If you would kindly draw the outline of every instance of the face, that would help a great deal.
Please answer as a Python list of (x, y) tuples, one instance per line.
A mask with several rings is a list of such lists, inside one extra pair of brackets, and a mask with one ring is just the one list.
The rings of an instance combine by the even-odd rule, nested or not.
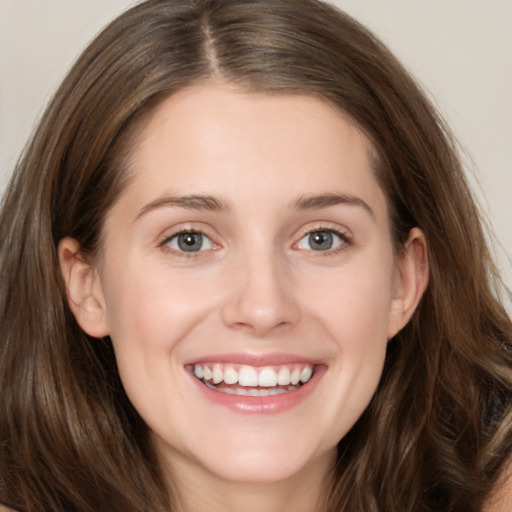
[(372, 172), (369, 156), (369, 143), (362, 133), (333, 107), (315, 98), (295, 95), (250, 95), (223, 86), (205, 85), (184, 89), (161, 104), (144, 126), (132, 159), (133, 178), (106, 218), (101, 255), (92, 271), (90, 294), (96, 302), (88, 316), (74, 310), (80, 323), (89, 334), (111, 336), (120, 372), (128, 396), (152, 432), (159, 453), (172, 469), (190, 468), (233, 481), (276, 481), (305, 470), (332, 465), (337, 443), (355, 423), (371, 399), (380, 378), (388, 339), (404, 324), (408, 316), (403, 300), (408, 287), (391, 241), (386, 199)]

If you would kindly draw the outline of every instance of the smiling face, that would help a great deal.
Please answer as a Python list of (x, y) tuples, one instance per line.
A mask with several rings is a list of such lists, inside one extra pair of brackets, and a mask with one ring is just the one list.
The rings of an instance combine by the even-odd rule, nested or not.
[(111, 336), (122, 381), (130, 400), (150, 428), (159, 453), (174, 472), (196, 471), (233, 481), (279, 481), (305, 470), (327, 471), (335, 457), (336, 446), (366, 408), (379, 382), (388, 339), (406, 323), (419, 297), (415, 261), (418, 233), (398, 257), (391, 242), (387, 202), (371, 170), (368, 141), (357, 128), (326, 102), (302, 95), (251, 95), (220, 86), (204, 85), (184, 89), (163, 102), (145, 124), (132, 158), (132, 180), (107, 216), (101, 254), (95, 267), (87, 266), (70, 238), (60, 242), (61, 261), (72, 308), (80, 324), (91, 336)]

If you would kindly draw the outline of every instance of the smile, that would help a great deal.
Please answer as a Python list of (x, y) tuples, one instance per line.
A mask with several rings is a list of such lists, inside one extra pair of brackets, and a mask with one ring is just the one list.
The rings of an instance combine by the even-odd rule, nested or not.
[(315, 366), (310, 364), (296, 364), (275, 366), (255, 367), (247, 365), (229, 365), (220, 363), (196, 364), (189, 369), (195, 377), (211, 389), (223, 393), (242, 396), (271, 396), (297, 390), (311, 379), (315, 370)]

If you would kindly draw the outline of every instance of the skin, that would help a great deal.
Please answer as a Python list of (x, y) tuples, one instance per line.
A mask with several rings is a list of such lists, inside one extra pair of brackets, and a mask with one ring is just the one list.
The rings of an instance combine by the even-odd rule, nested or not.
[[(123, 384), (133, 404), (150, 427), (156, 447), (185, 511), (214, 510), (315, 510), (335, 459), (336, 445), (356, 421), (373, 396), (381, 374), (387, 341), (408, 322), (428, 281), (423, 233), (414, 228), (404, 247), (397, 251), (391, 240), (387, 201), (370, 168), (369, 142), (357, 128), (329, 104), (307, 96), (247, 94), (223, 84), (208, 83), (184, 89), (163, 102), (142, 128), (131, 160), (132, 180), (106, 217), (101, 254), (93, 264), (81, 257), (78, 243), (69, 237), (60, 242), (59, 252), (71, 308), (83, 329), (94, 337), (111, 336)], [(278, 413), (241, 413), (206, 399), (185, 364), (205, 357), (214, 361), (221, 354), (271, 357), (278, 354), (315, 361), (323, 370), (314, 380), (313, 390), (294, 406)], [(181, 253), (175, 235), (182, 230), (204, 233), (203, 251)], [(333, 237), (333, 247), (323, 251), (311, 246), (310, 232), (330, 232)], [(179, 200), (185, 196), (214, 197), (217, 203)]]
[(512, 508), (512, 462), (508, 461), (505, 466), (499, 479), (498, 480), (495, 491), (490, 496), (483, 508), (483, 512), (509, 512)]

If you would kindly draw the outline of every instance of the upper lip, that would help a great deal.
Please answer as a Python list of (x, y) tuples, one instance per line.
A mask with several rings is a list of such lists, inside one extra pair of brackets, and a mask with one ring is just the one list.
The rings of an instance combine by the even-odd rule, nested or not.
[(287, 353), (272, 353), (262, 354), (240, 353), (226, 353), (224, 354), (214, 354), (187, 361), (184, 366), (199, 364), (216, 363), (225, 363), (246, 365), (255, 367), (272, 366), (296, 363), (315, 365), (321, 364), (323, 361), (309, 357)]

